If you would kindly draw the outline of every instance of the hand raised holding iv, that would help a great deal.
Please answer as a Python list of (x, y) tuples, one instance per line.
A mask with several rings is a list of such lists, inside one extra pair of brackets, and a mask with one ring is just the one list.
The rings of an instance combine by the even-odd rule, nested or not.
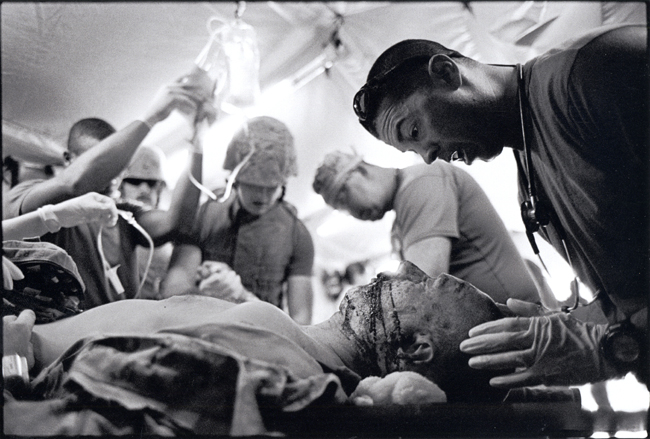
[(207, 100), (206, 96), (202, 93), (200, 87), (189, 83), (183, 83), (181, 78), (173, 83), (163, 87), (158, 91), (143, 119), (151, 128), (157, 123), (167, 118), (175, 108), (186, 114), (195, 114), (200, 105)]
[(516, 368), (515, 372), (508, 375), (495, 377), (490, 380), (491, 386), (509, 388), (542, 384), (549, 385), (578, 385), (607, 379), (616, 376), (614, 368), (606, 362), (600, 353), (599, 344), (607, 326), (582, 322), (562, 312), (548, 312), (538, 305), (517, 300), (508, 299), (508, 307), (517, 317), (509, 317), (485, 323), (472, 328), (469, 333), (470, 338), (463, 341), (460, 345), (461, 351), (474, 356), (469, 360), (469, 366), (478, 369), (496, 370)]

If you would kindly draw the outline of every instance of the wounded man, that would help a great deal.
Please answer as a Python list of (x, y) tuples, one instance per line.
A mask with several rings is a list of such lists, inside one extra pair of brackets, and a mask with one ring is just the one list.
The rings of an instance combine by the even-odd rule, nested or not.
[(344, 404), (362, 379), (375, 376), (384, 377), (396, 371), (416, 372), (436, 384), (450, 402), (501, 402), (509, 390), (491, 387), (489, 381), (497, 372), (469, 368), (467, 355), (458, 349), (472, 327), (503, 317), (501, 306), (471, 285), (445, 273), (432, 279), (410, 262), (403, 262), (396, 273), (381, 273), (369, 284), (349, 290), (336, 314), (318, 325), (300, 326), (274, 305), (259, 301), (236, 304), (205, 296), (177, 296), (161, 301), (134, 300), (113, 302), (53, 323), (34, 325), (31, 337), (34, 356), (33, 376), (19, 398), (5, 391), (4, 433), (17, 435), (182, 434), (253, 435), (271, 433), (264, 420), (274, 413), (298, 412), (316, 402), (329, 406)]

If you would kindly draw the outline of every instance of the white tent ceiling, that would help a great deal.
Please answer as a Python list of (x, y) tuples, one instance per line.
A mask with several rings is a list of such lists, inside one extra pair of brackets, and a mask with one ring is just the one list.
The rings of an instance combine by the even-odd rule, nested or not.
[[(261, 57), (260, 80), (263, 96), (257, 113), (274, 116), (287, 124), (294, 135), (298, 151), (299, 176), (289, 182), (286, 198), (295, 204), (314, 232), (320, 261), (339, 264), (371, 257), (388, 249), (387, 222), (363, 225), (348, 218), (343, 226), (317, 236), (316, 228), (335, 218), (310, 187), (314, 173), (325, 152), (352, 146), (372, 163), (391, 166), (405, 166), (420, 161), (410, 154), (401, 154), (373, 139), (357, 122), (350, 106), (355, 91), (361, 86), (374, 59), (387, 47), (405, 38), (430, 38), (482, 61), (496, 63), (519, 63), (582, 31), (603, 24), (626, 22), (646, 22), (645, 3), (531, 2), (248, 2), (242, 18), (257, 31)], [(227, 21), (234, 17), (236, 2), (144, 3), (20, 3), (2, 2), (1, 9), (3, 154), (23, 155), (26, 160), (56, 163), (64, 147), (68, 129), (74, 121), (86, 117), (101, 117), (119, 129), (143, 114), (158, 88), (188, 72), (207, 39), (206, 21), (214, 16)], [(520, 228), (514, 190), (514, 170), (508, 156), (487, 165), (477, 163), (468, 168), (483, 186), (511, 229)], [(225, 146), (232, 132), (227, 117), (216, 124), (206, 138), (205, 181), (212, 187), (222, 184), (225, 174), (220, 170)], [(153, 129), (144, 143), (160, 145), (174, 165), (179, 162), (190, 131), (181, 118), (172, 117)], [(295, 90), (283, 82), (323, 55), (334, 53), (327, 46), (333, 31), (339, 26), (340, 47), (332, 68)], [(172, 185), (179, 168), (170, 166), (169, 174)], [(499, 180), (493, 178), (497, 166), (504, 167)], [(40, 159), (27, 151), (41, 152)]]

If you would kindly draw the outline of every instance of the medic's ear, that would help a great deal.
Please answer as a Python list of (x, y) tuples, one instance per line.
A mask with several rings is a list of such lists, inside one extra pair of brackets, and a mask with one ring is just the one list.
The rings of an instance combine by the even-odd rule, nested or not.
[(449, 56), (441, 54), (436, 54), (431, 57), (428, 64), (428, 73), (434, 84), (453, 90), (458, 89), (462, 83), (462, 78), (458, 66)]
[(434, 346), (432, 342), (430, 334), (422, 333), (416, 333), (414, 342), (404, 348), (400, 347), (398, 350), (398, 357), (405, 358), (410, 362), (414, 364), (425, 363), (431, 362), (434, 357)]

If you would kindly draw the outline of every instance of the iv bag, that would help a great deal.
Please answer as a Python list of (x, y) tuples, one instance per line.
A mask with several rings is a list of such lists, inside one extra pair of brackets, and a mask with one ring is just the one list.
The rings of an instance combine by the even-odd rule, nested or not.
[[(198, 87), (202, 94), (207, 98), (214, 97), (216, 101), (221, 103), (221, 107), (227, 112), (240, 111), (247, 107), (254, 105), (260, 93), (259, 82), (259, 52), (255, 30), (239, 18), (227, 23), (222, 23), (217, 17), (212, 17), (208, 22), (209, 40), (196, 58), (192, 71), (184, 78), (184, 82)], [(220, 26), (215, 29), (211, 28), (214, 22), (220, 22)]]
[(260, 59), (255, 29), (238, 18), (223, 26), (220, 31), (222, 49), (226, 59), (227, 75), (226, 85), (223, 91), (222, 108), (226, 109), (231, 106), (241, 109), (254, 105), (260, 93), (259, 82), (259, 69)]
[(186, 82), (190, 82), (200, 88), (202, 94), (207, 98), (212, 96), (217, 97), (223, 89), (226, 83), (227, 73), (226, 59), (224, 58), (221, 39), (220, 28), (212, 29), (212, 23), (216, 20), (213, 16), (208, 22), (208, 30), (210, 34), (210, 38), (195, 60), (193, 69), (186, 78)]

